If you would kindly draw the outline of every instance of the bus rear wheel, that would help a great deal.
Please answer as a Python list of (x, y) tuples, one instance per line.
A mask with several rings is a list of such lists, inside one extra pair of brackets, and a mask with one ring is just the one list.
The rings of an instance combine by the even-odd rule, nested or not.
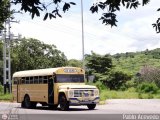
[(88, 104), (87, 106), (89, 110), (91, 110), (95, 109), (96, 105), (97, 104)]
[(31, 102), (31, 108), (36, 108), (37, 102)]
[(67, 111), (69, 108), (69, 103), (66, 98), (67, 97), (63, 94), (61, 94), (59, 98), (60, 109), (63, 111)]
[(24, 100), (23, 102), (22, 100), (21, 107), (24, 108), (25, 108)]
[(27, 95), (25, 95), (24, 100), (24, 107), (27, 108), (31, 108), (31, 106), (30, 97)]

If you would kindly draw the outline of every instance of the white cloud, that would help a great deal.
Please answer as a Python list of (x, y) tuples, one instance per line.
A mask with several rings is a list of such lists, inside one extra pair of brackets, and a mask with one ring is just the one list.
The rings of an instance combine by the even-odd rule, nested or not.
[[(90, 53), (92, 49), (95, 53), (103, 54), (109, 53), (112, 54), (133, 51), (148, 49), (153, 49), (159, 47), (160, 43), (159, 39), (160, 35), (155, 33), (155, 32), (151, 25), (156, 19), (158, 14), (155, 10), (159, 7), (157, 5), (160, 1), (152, 0), (150, 4), (144, 7), (141, 7), (136, 10), (123, 10), (118, 13), (118, 27), (111, 28), (105, 26), (101, 24), (97, 15), (92, 14), (88, 11), (84, 11), (84, 24), (85, 46), (85, 53)], [(72, 13), (64, 15), (62, 19), (59, 19), (43, 21), (37, 18), (35, 20), (31, 20), (26, 16), (19, 16), (20, 21), (21, 20), (20, 24), (13, 24), (12, 30), (15, 33), (20, 33), (26, 37), (32, 37), (40, 40), (50, 44), (56, 44), (57, 48), (64, 52), (68, 59), (74, 58), (77, 59), (82, 59), (82, 51), (81, 28), (81, 19), (80, 8), (75, 10), (77, 11)], [(80, 13), (77, 13), (78, 9)]]

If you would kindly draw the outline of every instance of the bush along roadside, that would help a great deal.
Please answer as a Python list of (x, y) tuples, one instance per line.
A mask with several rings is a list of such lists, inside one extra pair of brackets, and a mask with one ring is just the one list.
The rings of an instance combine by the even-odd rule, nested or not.
[(137, 86), (137, 92), (140, 93), (146, 93), (153, 94), (157, 94), (157, 93), (159, 89), (155, 83), (153, 82), (151, 83), (147, 82), (143, 82)]
[(6, 93), (8, 94), (4, 94), (4, 91), (2, 90), (4, 90), (2, 85), (0, 83), (0, 101), (12, 101), (12, 94)]
[(122, 89), (116, 90), (111, 90), (105, 86), (102, 82), (98, 81), (94, 83), (90, 83), (90, 84), (97, 86), (100, 91), (100, 100), (104, 102), (105, 101), (108, 99), (159, 99), (160, 97), (160, 87), (159, 89), (155, 83), (149, 83), (143, 82), (145, 83), (140, 83), (136, 88), (135, 84), (134, 87), (125, 88), (123, 91)]

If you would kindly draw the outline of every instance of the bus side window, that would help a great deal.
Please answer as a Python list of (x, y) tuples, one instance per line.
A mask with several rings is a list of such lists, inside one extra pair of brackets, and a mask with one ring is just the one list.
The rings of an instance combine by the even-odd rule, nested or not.
[(26, 77), (25, 79), (25, 83), (28, 84), (29, 84), (29, 77)]
[(32, 77), (30, 77), (30, 84), (34, 84), (33, 83), (34, 78)]
[(43, 82), (45, 85), (48, 81), (48, 76), (43, 76)]
[(21, 82), (23, 84), (25, 84), (25, 77), (22, 77)]
[(43, 84), (43, 81), (42, 76), (39, 76), (39, 84)]
[(34, 76), (34, 84), (38, 84), (39, 83), (38, 76)]

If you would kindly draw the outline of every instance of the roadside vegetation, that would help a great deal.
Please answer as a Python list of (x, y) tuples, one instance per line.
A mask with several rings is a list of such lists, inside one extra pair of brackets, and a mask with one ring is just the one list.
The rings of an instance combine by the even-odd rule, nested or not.
[[(96, 85), (99, 88), (100, 92), (100, 99), (101, 101), (105, 101), (107, 99), (160, 99), (160, 89), (156, 89), (158, 88), (156, 86), (155, 89), (153, 85), (151, 88), (150, 84), (148, 87), (148, 85), (144, 87), (143, 85), (139, 85), (139, 86), (135, 88), (133, 87), (123, 90), (122, 89), (116, 90), (110, 90), (109, 88), (105, 88), (102, 84), (102, 86), (96, 83), (92, 83), (92, 85)], [(147, 83), (142, 83), (145, 84)]]
[[(86, 63), (88, 67), (87, 72), (88, 76), (93, 75), (94, 75), (95, 79), (94, 77), (93, 83), (88, 83), (95, 85), (99, 88), (100, 92), (100, 96), (101, 100), (112, 99), (159, 99), (160, 97), (160, 49), (156, 49), (154, 50), (150, 50), (152, 51), (146, 50), (141, 52), (131, 53), (125, 53), (113, 55), (114, 56), (108, 55), (99, 55), (93, 52), (92, 51), (92, 55), (88, 55), (87, 57), (89, 57)], [(106, 56), (111, 60), (108, 60), (110, 63), (105, 62), (107, 61)], [(107, 72), (100, 72), (101, 70)]]
[[(108, 54), (102, 55), (96, 53), (92, 51), (91, 54), (85, 54), (86, 78), (87, 84), (95, 85), (99, 88), (100, 92), (100, 96), (101, 100), (112, 99), (138, 99), (136, 98), (145, 99), (160, 99), (160, 49), (159, 48), (152, 50), (147, 50), (140, 52), (130, 52), (112, 55)], [(24, 38), (22, 39), (13, 41), (11, 45), (11, 54), (12, 74), (17, 71), (24, 70), (38, 69), (63, 66), (67, 66), (80, 67), (82, 66), (82, 61), (74, 59), (68, 60), (64, 53), (57, 49), (56, 45), (49, 45), (35, 39), (28, 39)], [(0, 83), (3, 84), (2, 79), (3, 81), (3, 54), (2, 50), (3, 50), (2, 42), (0, 40), (0, 79)], [(4, 95), (3, 92), (3, 87), (4, 86), (0, 85), (0, 100), (9, 100), (13, 97), (8, 94)]]
[(12, 95), (8, 93), (6, 94), (4, 94), (4, 91), (2, 90), (4, 90), (2, 85), (0, 83), (0, 101), (12, 101)]

